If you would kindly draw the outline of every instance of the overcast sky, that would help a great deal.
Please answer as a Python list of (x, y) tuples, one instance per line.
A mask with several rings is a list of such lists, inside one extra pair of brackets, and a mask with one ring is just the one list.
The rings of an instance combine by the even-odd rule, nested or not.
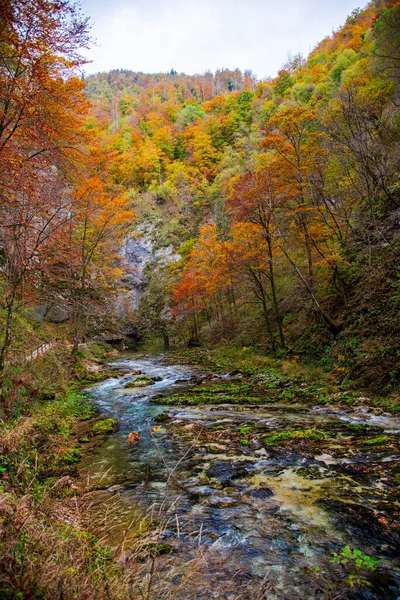
[(92, 33), (98, 44), (86, 54), (93, 62), (85, 67), (86, 74), (120, 68), (153, 73), (173, 70), (193, 74), (225, 67), (230, 68), (251, 69), (259, 78), (274, 76), (289, 54), (301, 53), (306, 56), (316, 44), (343, 24), (347, 16), (357, 7), (356, 0), (87, 0), (82, 0), (83, 12), (92, 20)]

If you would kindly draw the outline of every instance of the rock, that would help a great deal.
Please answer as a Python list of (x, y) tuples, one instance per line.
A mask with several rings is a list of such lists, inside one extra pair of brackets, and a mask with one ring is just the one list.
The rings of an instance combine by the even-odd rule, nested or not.
[(388, 531), (385, 521), (381, 518), (371, 509), (360, 504), (352, 503), (347, 503), (341, 500), (335, 499), (321, 498), (314, 503), (322, 507), (333, 515), (333, 520), (335, 524), (342, 528), (353, 537), (378, 549), (382, 552), (385, 550), (385, 545), (389, 550), (389, 554), (400, 551), (400, 534), (394, 530)]
[(265, 448), (262, 448), (255, 450), (255, 454), (259, 455), (260, 456), (268, 456), (268, 454)]
[(104, 434), (111, 433), (115, 431), (117, 427), (117, 423), (116, 419), (112, 418), (108, 418), (108, 419), (101, 420), (95, 423), (92, 428), (92, 433), (96, 435), (97, 434)]
[(161, 413), (154, 418), (154, 422), (159, 423), (163, 423), (168, 421), (172, 418), (166, 413)]
[(50, 306), (46, 304), (43, 304), (33, 310), (32, 318), (39, 320), (44, 320), (53, 323), (62, 323), (69, 320), (72, 315), (72, 310), (59, 305)]
[(246, 490), (246, 495), (251, 496), (258, 499), (264, 499), (269, 498), (274, 495), (274, 491), (269, 488), (265, 487), (259, 487), (257, 488), (253, 488), (247, 491)]
[(221, 461), (215, 461), (211, 468), (207, 470), (207, 475), (212, 478), (219, 480), (223, 488), (231, 485), (232, 481), (239, 478), (244, 477), (249, 474), (249, 467), (251, 467), (251, 464), (245, 463), (237, 464), (229, 462)]
[(150, 377), (144, 375), (140, 375), (134, 380), (128, 383), (125, 387), (126, 388), (135, 388), (146, 387), (154, 384), (155, 380), (150, 378)]
[(237, 500), (233, 498), (229, 497), (218, 496), (212, 495), (214, 496), (209, 497), (206, 502), (209, 506), (217, 508), (223, 508), (228, 507), (235, 506), (239, 504)]

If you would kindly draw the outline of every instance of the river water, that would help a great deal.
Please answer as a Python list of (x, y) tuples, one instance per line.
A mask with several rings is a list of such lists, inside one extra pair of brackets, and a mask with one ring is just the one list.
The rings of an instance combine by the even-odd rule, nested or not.
[[(223, 405), (175, 406), (151, 402), (155, 396), (172, 394), (199, 384), (225, 383), (231, 379), (227, 373), (206, 377), (195, 367), (167, 364), (162, 357), (125, 353), (111, 362), (119, 375), (95, 385), (89, 390), (102, 416), (116, 418), (119, 426), (116, 432), (85, 450), (79, 470), (92, 494), (94, 519), (98, 519), (98, 532), (117, 548), (123, 539), (124, 556), (128, 556), (138, 532), (159, 544), (167, 544), (171, 552), (159, 558), (153, 598), (204, 599), (208, 598), (289, 600), (349, 598), (372, 600), (400, 599), (399, 535), (395, 522), (399, 509), (398, 482), (390, 474), (398, 463), (398, 438), (400, 419), (385, 413), (379, 414), (363, 409), (275, 404), (253, 407)], [(314, 443), (271, 447), (260, 442), (260, 437), (244, 442), (230, 433), (244, 427), (255, 427), (269, 433), (313, 428), (335, 430), (335, 435)], [(344, 581), (350, 573), (360, 574), (351, 561), (345, 566), (331, 564), (332, 552), (340, 553), (346, 545), (381, 559), (378, 568), (367, 575), (371, 585), (352, 588)], [(397, 441), (382, 451), (368, 452), (346, 424), (369, 427), (374, 434), (391, 436)], [(157, 381), (148, 387), (126, 388), (139, 371)], [(139, 432), (140, 442), (129, 448), (126, 441), (128, 432)], [(156, 531), (142, 533), (151, 519)]]

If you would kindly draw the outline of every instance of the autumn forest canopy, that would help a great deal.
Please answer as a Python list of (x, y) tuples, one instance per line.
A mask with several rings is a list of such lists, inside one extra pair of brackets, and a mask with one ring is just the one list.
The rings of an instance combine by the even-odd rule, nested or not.
[[(226, 69), (190, 76), (176, 72), (149, 74), (119, 69), (82, 78), (82, 50), (90, 44), (89, 25), (78, 6), (67, 1), (1, 1), (0, 79), (1, 99), (0, 128), (0, 248), (1, 322), (0, 371), (25, 349), (26, 339), (19, 329), (27, 320), (35, 331), (47, 321), (59, 323), (60, 336), (75, 344), (102, 334), (131, 332), (139, 341), (156, 337), (179, 344), (230, 344), (253, 347), (276, 356), (300, 356), (332, 370), (338, 380), (355, 379), (382, 387), (395, 385), (399, 382), (398, 313), (400, 295), (398, 274), (400, 201), (399, 163), (400, 119), (400, 3), (394, 0), (378, 0), (353, 11), (342, 28), (318, 44), (308, 57), (297, 55), (288, 58), (275, 78), (258, 81), (252, 72)], [(121, 249), (132, 239), (151, 248), (134, 303), (131, 292), (136, 268)]]

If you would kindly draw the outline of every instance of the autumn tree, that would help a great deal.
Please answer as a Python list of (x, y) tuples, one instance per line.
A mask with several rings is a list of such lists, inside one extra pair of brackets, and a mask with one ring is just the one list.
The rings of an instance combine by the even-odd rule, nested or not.
[(70, 273), (69, 287), (71, 291), (74, 331), (74, 351), (77, 351), (79, 343), (86, 333), (90, 319), (95, 313), (95, 307), (101, 304), (108, 292), (115, 296), (117, 283), (122, 274), (119, 264), (121, 260), (118, 253), (123, 239), (133, 228), (136, 212), (130, 208), (126, 194), (117, 187), (110, 184), (110, 177), (107, 169), (109, 156), (95, 147), (88, 148), (88, 159), (82, 183), (74, 188), (73, 209), (69, 242), (70, 252), (66, 255), (72, 259), (67, 267)]
[(2, 255), (4, 292), (2, 302), (5, 313), (5, 324), (0, 353), (0, 370), (4, 369), (6, 355), (12, 341), (12, 323), (17, 298), (23, 298), (28, 274), (33, 282), (53, 251), (50, 247), (54, 232), (59, 230), (70, 218), (70, 199), (66, 190), (75, 175), (80, 153), (80, 130), (88, 103), (82, 94), (83, 83), (76, 77), (77, 69), (84, 63), (78, 51), (88, 43), (88, 21), (80, 16), (78, 6), (67, 1), (59, 2), (48, 0), (21, 0), (17, 2), (0, 2), (0, 192), (0, 243)]
[[(283, 223), (277, 229), (281, 239), (280, 248), (304, 285), (309, 295), (316, 314), (321, 316), (334, 333), (339, 329), (335, 322), (322, 307), (317, 297), (316, 291), (315, 264), (315, 255), (318, 251), (318, 243), (314, 224), (316, 220), (316, 211), (318, 200), (313, 192), (313, 173), (317, 169), (323, 155), (320, 142), (322, 134), (318, 129), (315, 112), (307, 107), (287, 107), (276, 114), (267, 125), (269, 131), (262, 145), (274, 151), (279, 163), (281, 192), (285, 197), (286, 213), (291, 219), (284, 219)], [(297, 230), (298, 239), (301, 239), (305, 250), (307, 267), (306, 273), (294, 258), (287, 244), (287, 233), (290, 229), (290, 224), (294, 225)]]
[[(257, 226), (256, 229), (249, 227), (249, 233), (251, 230), (256, 237), (263, 239), (260, 248), (265, 254), (262, 267), (257, 268), (260, 292), (263, 305), (264, 316), (274, 352), (276, 346), (272, 331), (271, 320), (268, 316), (267, 304), (271, 303), (275, 326), (278, 330), (281, 348), (285, 348), (285, 341), (283, 329), (283, 316), (280, 308), (277, 287), (277, 280), (276, 271), (280, 253), (276, 238), (276, 230), (274, 220), (274, 215), (282, 202), (282, 196), (280, 190), (279, 174), (275, 160), (266, 154), (260, 157), (258, 169), (254, 172), (249, 172), (240, 177), (234, 184), (228, 201), (233, 217), (245, 226), (247, 222)], [(265, 290), (265, 286), (269, 289), (270, 300)]]

